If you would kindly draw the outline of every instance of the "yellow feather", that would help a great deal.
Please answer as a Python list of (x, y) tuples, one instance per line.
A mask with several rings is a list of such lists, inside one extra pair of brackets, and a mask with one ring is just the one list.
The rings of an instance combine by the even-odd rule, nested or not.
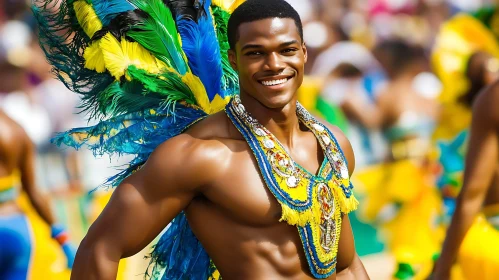
[(212, 114), (216, 113), (222, 110), (223, 110), (230, 100), (230, 97), (223, 98), (219, 95), (217, 93), (214, 98), (211, 102), (210, 107), (210, 112), (208, 113)]
[(107, 33), (100, 41), (100, 45), (104, 57), (105, 65), (106, 69), (111, 73), (111, 75), (118, 79), (123, 76), (129, 64), (127, 63), (129, 62), (122, 50), (121, 45), (117, 39), (111, 34)]
[(232, 13), (238, 6), (242, 4), (245, 0), (213, 0), (212, 3), (212, 4), (220, 7), (226, 11), (230, 13)]
[(104, 56), (100, 47), (100, 41), (96, 41), (86, 48), (83, 55), (85, 60), (85, 68), (89, 69), (90, 70), (94, 70), (99, 73), (102, 73), (106, 71)]
[(125, 72), (130, 65), (134, 65), (139, 69), (141, 69), (153, 74), (160, 73), (162, 70), (167, 69), (166, 65), (158, 60), (148, 51), (136, 42), (130, 42), (123, 38), (122, 38), (120, 43), (112, 34), (108, 33), (100, 40), (100, 47), (101, 47), (105, 63), (105, 66), (110, 73), (117, 79), (125, 75)]
[(129, 61), (128, 65), (134, 65), (138, 68), (154, 74), (159, 73), (161, 69), (156, 62), (156, 57), (154, 56), (147, 50), (138, 43), (136, 42), (130, 42), (122, 38), (121, 43), (122, 48), (125, 55)]
[(182, 82), (186, 84), (193, 93), (195, 97), (197, 102), (200, 106), (203, 111), (209, 114), (210, 113), (211, 105), (208, 98), (206, 90), (200, 79), (196, 76), (191, 73), (192, 72), (188, 72), (183, 76), (182, 77)]
[(80, 25), (86, 34), (87, 34), (91, 39), (96, 32), (102, 29), (103, 26), (102, 23), (95, 12), (92, 6), (84, 1), (80, 0), (73, 3), (73, 7), (78, 21)]

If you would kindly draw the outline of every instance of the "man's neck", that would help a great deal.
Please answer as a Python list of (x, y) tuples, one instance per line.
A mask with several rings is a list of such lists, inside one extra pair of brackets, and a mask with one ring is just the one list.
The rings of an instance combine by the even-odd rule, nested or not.
[(300, 130), (299, 121), (296, 112), (296, 100), (294, 99), (284, 107), (280, 108), (269, 108), (265, 106), (257, 100), (249, 95), (241, 93), (241, 102), (245, 107), (247, 112), (261, 124), (267, 128), (285, 147), (292, 149), (293, 145), (293, 138)]

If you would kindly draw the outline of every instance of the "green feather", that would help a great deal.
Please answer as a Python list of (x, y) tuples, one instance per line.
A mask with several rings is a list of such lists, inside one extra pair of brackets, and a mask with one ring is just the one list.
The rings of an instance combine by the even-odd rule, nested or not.
[(105, 89), (113, 82), (114, 78), (107, 73), (97, 73), (84, 67), (85, 63), (82, 53), (91, 41), (85, 33), (79, 24), (73, 6), (74, 0), (61, 1), (59, 0), (34, 0), (31, 7), (38, 24), (38, 36), (40, 41), (40, 45), (46, 56), (48, 61), (53, 66), (52, 71), (57, 78), (64, 83), (67, 88), (80, 95), (82, 99), (82, 103), (80, 109), (87, 112), (90, 118), (95, 118), (101, 115), (97, 106), (97, 97), (99, 93)]
[(238, 76), (232, 67), (229, 61), (227, 52), (230, 48), (228, 41), (227, 30), (227, 26), (230, 14), (221, 8), (217, 6), (212, 6), (212, 14), (215, 22), (218, 41), (219, 43), (222, 60), (222, 66), (224, 74), (222, 78), (222, 82), (224, 89), (233, 89), (237, 91), (239, 87)]
[(165, 108), (172, 113), (175, 107), (176, 102), (182, 101), (188, 104), (196, 105), (196, 101), (194, 96), (190, 89), (183, 83), (181, 77), (176, 73), (169, 72), (157, 75), (151, 74), (134, 66), (130, 66), (127, 70), (127, 73), (132, 80), (122, 82), (116, 81), (111, 84), (104, 90), (99, 93), (96, 99), (99, 112), (105, 116), (115, 116), (126, 113), (142, 111), (146, 109), (152, 109)]
[(182, 81), (182, 77), (178, 73), (168, 72), (162, 73), (157, 75), (151, 74), (145, 71), (132, 66), (128, 68), (127, 73), (132, 79), (141, 81), (146, 90), (160, 95), (162, 100), (161, 106), (165, 106), (170, 109), (173, 109), (176, 102), (181, 101), (193, 105), (198, 104), (190, 88)]
[(175, 22), (170, 11), (161, 0), (129, 0), (131, 4), (149, 15), (143, 21), (135, 25), (126, 35), (129, 36), (154, 54), (156, 57), (169, 65), (182, 75), (188, 71), (188, 67), (183, 54), (184, 54), (180, 44)]
[(148, 92), (138, 81), (132, 81), (123, 83), (115, 82), (108, 86), (104, 91), (100, 92), (97, 98), (99, 108), (102, 114), (108, 116), (116, 116), (121, 114), (140, 111), (151, 108), (157, 108), (162, 102), (161, 95), (159, 94)]

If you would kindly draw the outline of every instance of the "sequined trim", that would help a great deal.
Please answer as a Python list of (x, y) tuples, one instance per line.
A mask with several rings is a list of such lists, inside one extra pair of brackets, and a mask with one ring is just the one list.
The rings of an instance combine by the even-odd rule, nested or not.
[(342, 214), (354, 210), (357, 202), (352, 194), (352, 184), (350, 183), (346, 160), (334, 136), (326, 127), (315, 120), (301, 105), (297, 102), (297, 114), (301, 122), (311, 130), (318, 140), (325, 155), (324, 161), (317, 175), (310, 173), (293, 161), (284, 148), (273, 135), (246, 112), (238, 97), (235, 97), (226, 107), (227, 115), (246, 140), (256, 159), (261, 173), (267, 186), (281, 205), (283, 214), (281, 221), (285, 221), (289, 224), (297, 226), (311, 273), (317, 278), (326, 278), (335, 272), (338, 246), (341, 229)]

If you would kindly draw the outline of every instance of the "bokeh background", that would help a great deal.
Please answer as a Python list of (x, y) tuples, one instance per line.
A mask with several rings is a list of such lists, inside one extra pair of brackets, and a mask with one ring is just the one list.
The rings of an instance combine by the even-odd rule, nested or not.
[[(288, 0), (301, 15), (309, 56), (304, 84), (300, 92), (300, 101), (315, 114), (338, 126), (346, 132), (356, 154), (356, 192), (363, 207), (350, 216), (355, 236), (357, 250), (373, 279), (390, 279), (397, 269), (396, 258), (412, 258), (398, 251), (391, 241), (399, 233), (418, 237), (418, 227), (426, 227), (436, 239), (444, 233), (431, 227), (443, 201), (437, 185), (442, 172), (438, 164), (441, 153), (437, 139), (450, 139), (467, 126), (469, 121), (464, 112), (450, 124), (445, 123), (445, 106), (451, 102), (459, 77), (449, 84), (448, 77), (442, 75), (441, 64), (435, 56), (440, 49), (438, 35), (444, 23), (457, 14), (464, 12), (472, 15), (494, 5), (494, 1), (480, 0)], [(92, 222), (104, 206), (113, 190), (94, 189), (127, 163), (127, 158), (96, 157), (84, 148), (78, 151), (56, 147), (49, 141), (56, 133), (94, 122), (78, 111), (79, 98), (54, 78), (38, 44), (36, 32), (36, 23), (29, 8), (30, 2), (23, 0), (0, 0), (0, 108), (25, 128), (37, 148), (37, 185), (52, 197), (52, 206), (59, 220), (68, 227), (73, 243), (78, 244)], [(122, 264), (121, 279), (140, 279), (147, 265), (146, 250)], [(404, 231), (389, 229), (390, 224), (403, 210), (403, 202), (411, 201), (411, 186), (419, 190), (422, 185), (431, 185), (418, 193), (428, 199), (418, 199), (419, 211), (392, 225)], [(46, 254), (51, 261), (51, 270), (63, 270), (62, 256), (47, 249)], [(418, 158), (418, 170), (412, 170), (402, 159)], [(393, 177), (394, 170), (400, 170), (398, 179)], [(33, 275), (33, 279), (48, 279), (40, 275)], [(433, 242), (440, 241), (426, 241), (424, 247)], [(451, 68), (452, 60), (446, 62)]]

